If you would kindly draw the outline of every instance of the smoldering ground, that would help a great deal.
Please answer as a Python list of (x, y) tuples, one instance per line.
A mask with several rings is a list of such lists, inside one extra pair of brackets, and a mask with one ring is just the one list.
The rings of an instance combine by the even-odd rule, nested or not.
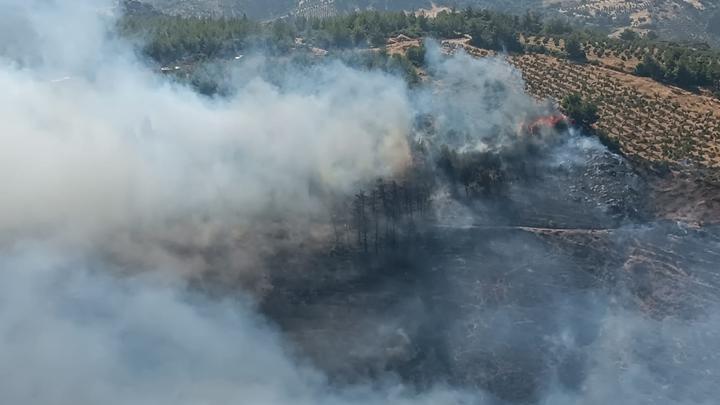
[[(106, 34), (112, 20), (96, 2), (4, 2), (1, 67), (0, 140), (2, 267), (0, 278), (0, 400), (4, 403), (63, 404), (134, 403), (429, 403), (710, 403), (716, 396), (716, 231), (653, 223), (612, 207), (617, 204), (643, 210), (642, 181), (624, 161), (588, 138), (554, 132), (529, 140), (518, 135), (525, 120), (548, 111), (524, 95), (519, 74), (499, 60), (477, 61), (463, 55), (445, 59), (431, 52), (433, 82), (428, 89), (410, 90), (395, 76), (355, 69), (333, 61), (301, 72), (289, 68), (280, 82), (262, 78), (263, 62), (245, 67), (235, 95), (224, 99), (209, 99), (151, 73), (126, 45)], [(327, 202), (347, 199), (382, 178), (401, 177), (421, 159), (433, 176), (432, 206), (417, 233), (378, 253), (334, 250)], [(435, 165), (444, 143), (476, 155), (480, 162), (501, 174), (502, 187), (487, 190), (475, 183), (468, 191)], [(433, 117), (430, 127), (414, 125), (422, 115)]]

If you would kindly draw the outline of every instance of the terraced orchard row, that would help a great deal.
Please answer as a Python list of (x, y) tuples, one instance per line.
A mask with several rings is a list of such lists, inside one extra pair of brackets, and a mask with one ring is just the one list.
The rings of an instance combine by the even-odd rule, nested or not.
[(577, 93), (598, 105), (600, 117), (597, 127), (618, 143), (627, 154), (638, 156), (650, 161), (691, 162), (708, 167), (720, 167), (720, 101), (711, 97), (701, 96), (647, 79), (589, 64), (577, 64), (542, 54), (528, 54), (508, 57), (509, 61), (522, 71), (529, 92), (538, 98), (551, 98), (559, 101), (567, 95)]

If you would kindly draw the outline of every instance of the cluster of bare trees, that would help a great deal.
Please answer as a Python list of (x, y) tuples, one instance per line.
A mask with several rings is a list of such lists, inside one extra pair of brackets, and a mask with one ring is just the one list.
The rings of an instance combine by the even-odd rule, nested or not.
[(401, 182), (378, 179), (372, 188), (356, 194), (350, 202), (339, 207), (333, 216), (333, 223), (336, 247), (353, 249), (365, 253), (378, 253), (385, 250), (396, 248), (402, 240), (415, 234), (417, 230), (418, 221), (422, 220), (429, 207), (430, 187), (410, 180)]

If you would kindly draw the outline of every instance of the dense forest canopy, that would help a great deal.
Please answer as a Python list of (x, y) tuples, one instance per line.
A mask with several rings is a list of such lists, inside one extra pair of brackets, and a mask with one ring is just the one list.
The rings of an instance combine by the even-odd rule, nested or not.
[[(720, 52), (709, 48), (662, 41), (652, 35), (641, 36), (633, 33), (624, 33), (618, 38), (608, 38), (605, 33), (577, 27), (562, 19), (543, 20), (539, 15), (529, 12), (519, 15), (467, 8), (454, 12), (441, 12), (434, 18), (403, 12), (384, 12), (374, 11), (354, 12), (328, 18), (286, 18), (263, 23), (244, 16), (235, 18), (190, 18), (151, 13), (129, 13), (118, 22), (121, 34), (144, 42), (144, 52), (152, 59), (162, 64), (232, 57), (241, 53), (256, 50), (272, 54), (286, 54), (298, 45), (300, 39), (305, 46), (331, 50), (383, 48), (388, 38), (402, 34), (413, 38), (428, 37), (443, 39), (469, 36), (475, 47), (514, 53), (551, 53), (580, 62), (585, 61), (583, 48), (591, 45), (601, 49), (613, 49), (637, 55), (643, 59), (634, 73), (667, 83), (689, 88), (700, 86), (710, 88), (720, 95)], [(555, 40), (564, 39), (567, 46), (564, 52), (556, 52), (543, 45), (522, 43), (521, 39), (528, 36), (542, 36)], [(408, 65), (399, 54), (395, 61), (406, 66), (403, 70), (408, 71)]]
[(335, 12), (340, 13), (367, 10), (390, 11), (404, 11), (422, 8), (430, 9), (434, 4), (444, 6), (465, 7), (469, 6), (495, 9), (501, 11), (516, 11), (542, 7), (542, 0), (454, 0), (450, 2), (423, 0), (309, 0), (302, 1), (294, 0), (148, 0), (139, 0), (144, 3), (152, 6), (165, 13), (183, 16), (215, 16), (236, 17), (244, 15), (257, 19), (267, 19), (290, 15), (301, 6), (330, 4)]

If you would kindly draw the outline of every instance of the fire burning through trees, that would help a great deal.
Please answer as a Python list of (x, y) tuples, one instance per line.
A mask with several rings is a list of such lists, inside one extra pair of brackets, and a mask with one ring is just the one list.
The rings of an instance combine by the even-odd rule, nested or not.
[(556, 113), (554, 114), (540, 117), (533, 121), (526, 127), (526, 131), (532, 134), (536, 135), (544, 130), (561, 130), (566, 129), (574, 123), (566, 116), (560, 113)]

